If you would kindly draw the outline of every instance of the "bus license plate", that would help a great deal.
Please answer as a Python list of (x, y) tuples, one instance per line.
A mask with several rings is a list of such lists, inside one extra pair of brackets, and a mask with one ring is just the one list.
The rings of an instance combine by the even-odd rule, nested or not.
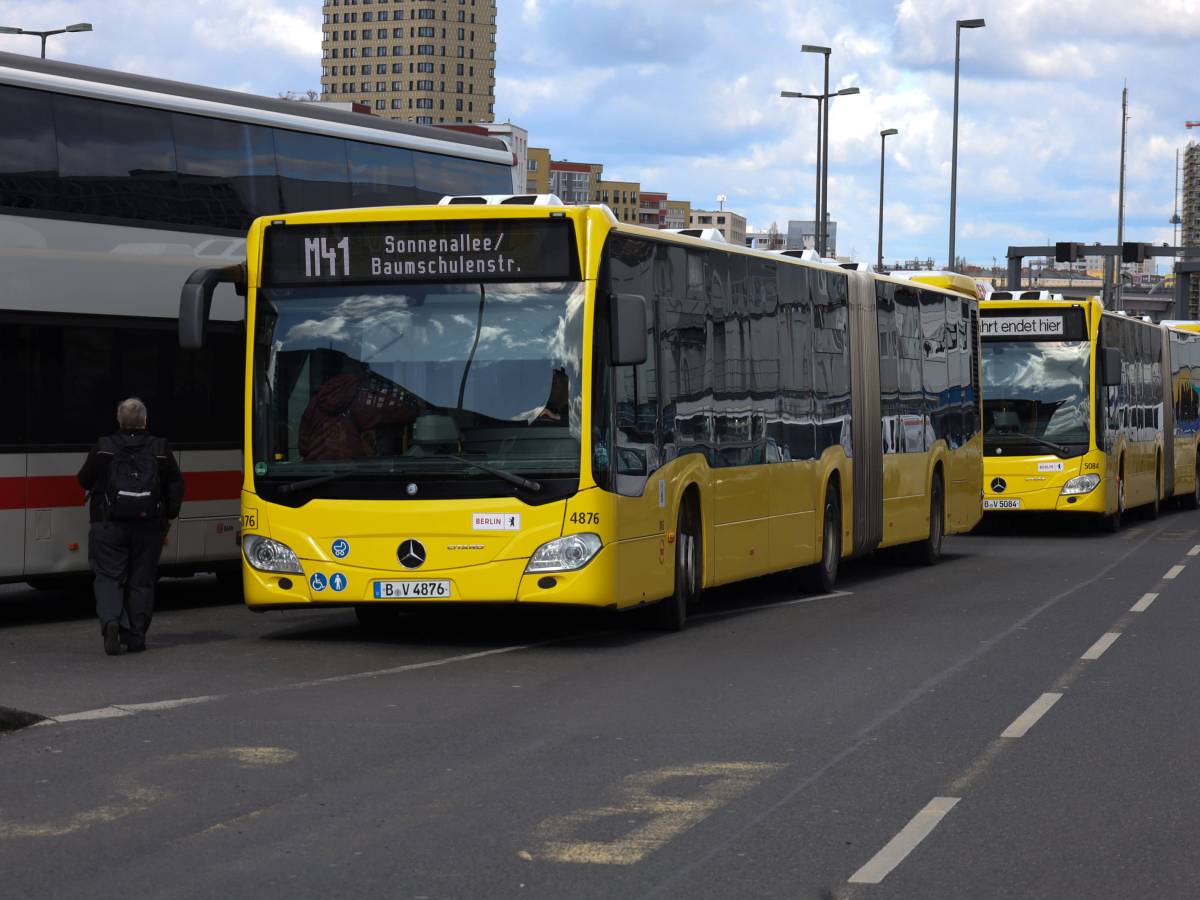
[(983, 499), (983, 510), (1013, 510), (1021, 508), (1021, 500), (1018, 498), (1008, 498), (998, 499)]
[(451, 595), (450, 580), (430, 580), (422, 581), (411, 580), (407, 581), (374, 581), (374, 598), (379, 599), (430, 599), (447, 598)]

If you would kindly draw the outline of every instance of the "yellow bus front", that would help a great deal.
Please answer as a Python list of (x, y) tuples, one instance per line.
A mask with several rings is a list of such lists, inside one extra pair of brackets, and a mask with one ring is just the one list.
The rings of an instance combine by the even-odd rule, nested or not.
[(248, 246), (248, 333), (246, 473), (243, 496), (244, 596), (249, 607), (522, 601), (607, 606), (615, 602), (610, 495), (594, 487), (592, 456), (606, 452), (592, 442), (588, 406), (594, 277), (582, 252), (587, 229), (607, 227), (599, 213), (527, 207), (445, 206), (300, 214), (256, 222)]
[(981, 304), (982, 371), (984, 406), (984, 511), (1063, 511), (1102, 514), (1111, 512), (1116, 500), (1111, 496), (1108, 457), (1103, 445), (1101, 370), (1096, 349), (1102, 308), (1094, 301), (994, 301)]

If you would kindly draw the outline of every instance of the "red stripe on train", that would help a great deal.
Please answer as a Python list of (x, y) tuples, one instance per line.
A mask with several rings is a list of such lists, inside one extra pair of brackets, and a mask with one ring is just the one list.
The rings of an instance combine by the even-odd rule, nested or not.
[[(0, 509), (47, 508), (82, 506), (84, 502), (84, 492), (73, 475), (0, 477)], [(218, 471), (185, 472), (185, 501), (235, 500), (239, 497), (243, 480), (241, 471)]]

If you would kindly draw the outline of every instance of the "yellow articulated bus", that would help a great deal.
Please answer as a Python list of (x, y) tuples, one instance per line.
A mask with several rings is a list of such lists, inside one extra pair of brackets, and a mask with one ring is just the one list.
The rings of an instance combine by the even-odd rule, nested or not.
[(1060, 299), (994, 299), (981, 304), (984, 412), (984, 510), (1088, 512), (1117, 530), (1127, 509), (1143, 507), (1148, 515), (1157, 516), (1161, 500), (1177, 497), (1193, 508), (1200, 504), (1200, 479), (1197, 472), (1197, 431), (1200, 420), (1194, 386), (1200, 376), (1200, 335), (1107, 311), (1097, 299), (1068, 301)]
[(977, 302), (950, 292), (678, 234), (620, 224), (605, 207), (564, 207), (553, 196), (448, 198), (440, 205), (319, 212), (258, 219), (249, 233), (245, 265), (193, 273), (181, 296), (181, 342), (202, 346), (208, 300), (216, 283), (235, 281), (247, 302), (245, 481), (242, 496), (245, 600), (253, 610), (328, 605), (353, 606), (364, 623), (383, 621), (397, 604), (499, 602), (625, 609), (658, 602), (663, 628), (682, 628), (689, 604), (703, 588), (804, 566), (819, 589), (832, 588), (841, 558), (910, 543), (926, 562), (939, 559), (943, 534), (968, 530), (979, 520), (982, 455)]

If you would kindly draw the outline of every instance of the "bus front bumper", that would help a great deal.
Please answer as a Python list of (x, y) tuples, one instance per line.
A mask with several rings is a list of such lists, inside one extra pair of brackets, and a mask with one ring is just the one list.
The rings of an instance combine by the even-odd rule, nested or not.
[(985, 512), (1064, 512), (1102, 514), (1106, 513), (1106, 486), (1103, 480), (1089, 493), (1062, 495), (1063, 482), (1031, 490), (995, 492), (990, 487), (993, 477), (985, 477), (983, 505)]
[(376, 570), (339, 566), (316, 560), (300, 559), (303, 574), (264, 572), (251, 567), (243, 559), (243, 585), (245, 604), (253, 611), (305, 607), (339, 607), (365, 605), (432, 604), (546, 604), (584, 606), (599, 608), (615, 606), (615, 595), (608, 548), (604, 548), (582, 569), (564, 572), (526, 572), (527, 559), (499, 560), (484, 565), (418, 573)]

